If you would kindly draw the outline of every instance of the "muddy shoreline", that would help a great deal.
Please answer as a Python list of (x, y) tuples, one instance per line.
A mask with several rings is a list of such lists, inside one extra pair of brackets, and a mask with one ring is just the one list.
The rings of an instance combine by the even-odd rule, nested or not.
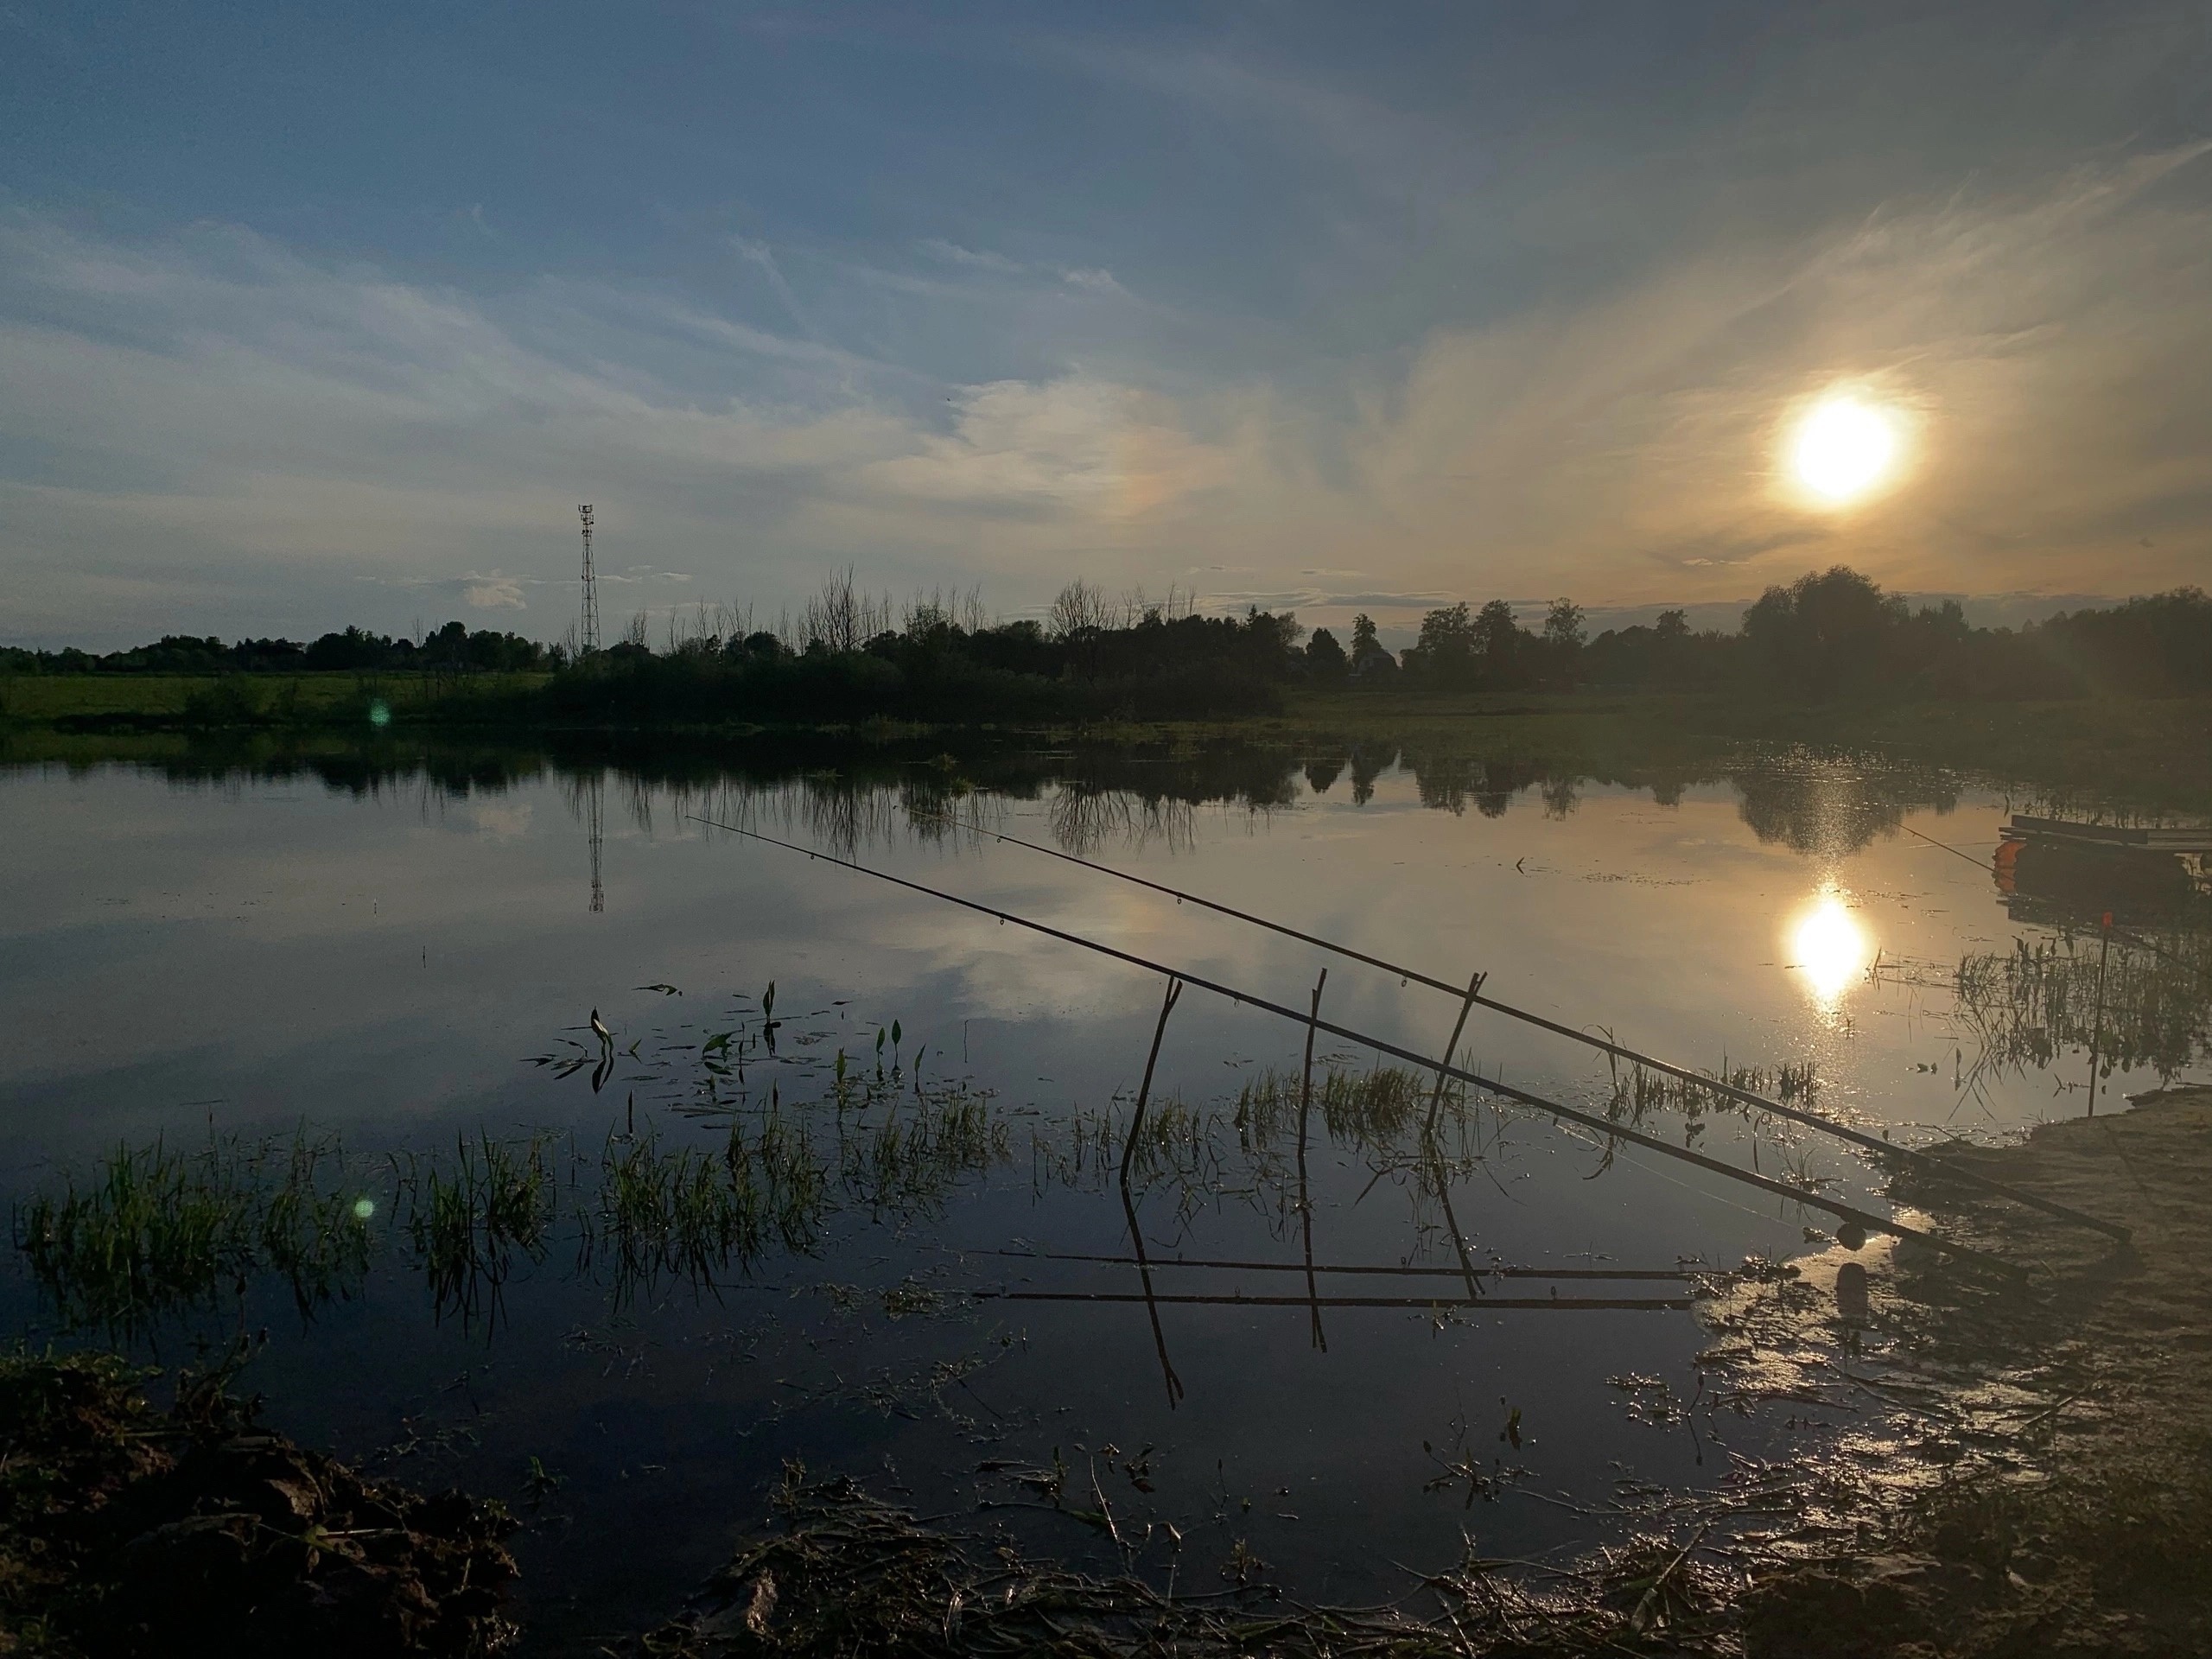
[[(2035, 1269), (2033, 1299), (1950, 1303), (1926, 1349), (1934, 1363), (1957, 1367), (1952, 1397), (1963, 1406), (2018, 1404), (2011, 1433), (1980, 1448), (1959, 1445), (1952, 1468), (1886, 1510), (1866, 1548), (1771, 1574), (1745, 1599), (1745, 1650), (1796, 1655), (2173, 1654), (2212, 1651), (2212, 1088), (2190, 1086), (2137, 1096), (2131, 1109), (2044, 1124), (2015, 1146), (1953, 1149), (1949, 1162), (2130, 1228), (2126, 1246), (2012, 1205), (1925, 1182), (1909, 1193), (1955, 1235)], [(1927, 1285), (1910, 1265), (1896, 1268), (1875, 1300), (1927, 1297)]]

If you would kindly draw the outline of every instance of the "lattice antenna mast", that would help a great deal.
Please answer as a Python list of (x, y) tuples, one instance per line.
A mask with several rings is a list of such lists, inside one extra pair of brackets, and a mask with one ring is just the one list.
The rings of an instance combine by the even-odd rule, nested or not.
[(595, 653), (600, 647), (600, 614), (596, 595), (592, 544), (594, 523), (593, 505), (587, 504), (578, 505), (582, 534), (582, 602), (579, 651), (586, 655)]

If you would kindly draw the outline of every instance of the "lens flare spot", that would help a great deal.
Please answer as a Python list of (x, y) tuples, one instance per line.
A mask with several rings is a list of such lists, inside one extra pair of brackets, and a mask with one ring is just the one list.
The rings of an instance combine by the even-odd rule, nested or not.
[(1839, 505), (1866, 495), (1890, 477), (1899, 454), (1897, 423), (1890, 412), (1852, 397), (1837, 396), (1817, 403), (1800, 422), (1790, 446), (1791, 466), (1799, 481), (1817, 498)]
[(365, 1196), (357, 1199), (353, 1207), (353, 1213), (357, 1220), (366, 1221), (373, 1217), (377, 1208), (375, 1201), (371, 1198)]
[(368, 721), (373, 728), (381, 728), (388, 726), (391, 720), (391, 712), (388, 703), (379, 697), (372, 701), (368, 707)]
[(1794, 964), (1802, 973), (1816, 1001), (1825, 1007), (1833, 1007), (1845, 988), (1865, 971), (1872, 952), (1869, 935), (1838, 892), (1829, 888), (1818, 894), (1796, 918), (1789, 932)]

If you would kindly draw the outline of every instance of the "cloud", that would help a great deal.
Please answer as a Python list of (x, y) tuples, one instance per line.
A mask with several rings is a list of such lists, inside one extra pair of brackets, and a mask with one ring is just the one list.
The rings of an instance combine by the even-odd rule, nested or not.
[(817, 333), (801, 308), (772, 251), (765, 242), (749, 240), (742, 237), (733, 237), (730, 242), (741, 258), (761, 270), (788, 315), (804, 333), (811, 337)]
[[(392, 591), (385, 627), (409, 620), (402, 589), (429, 587), (465, 605), (513, 607), (535, 581), (573, 582), (576, 500), (598, 503), (602, 570), (648, 553), (655, 580), (692, 580), (772, 605), (807, 590), (826, 565), (852, 561), (890, 581), (903, 562), (915, 579), (1013, 573), (1049, 593), (1108, 525), (1122, 528), (1205, 488), (1228, 465), (1220, 447), (1192, 435), (1174, 400), (1079, 371), (938, 391), (909, 370), (748, 326), (658, 293), (551, 278), (493, 299), (308, 258), (238, 226), (202, 226), (154, 241), (107, 239), (21, 211), (0, 221), (0, 502), (21, 562), (9, 624), (20, 639), (128, 639), (168, 626), (315, 632), (356, 618), (361, 576)], [(484, 572), (451, 582), (423, 566)], [(1062, 569), (1034, 569), (1057, 546)]]
[(1706, 569), (1748, 563), (1777, 551), (1799, 549), (1820, 543), (1832, 536), (1831, 525), (1803, 523), (1751, 534), (1722, 529), (1705, 531), (1648, 551), (1646, 556), (1659, 563), (1687, 569)]
[(1071, 508), (1109, 519), (1129, 519), (1157, 512), (1228, 480), (1233, 465), (1227, 450), (1192, 437), (1169, 400), (1077, 373), (1043, 385), (1003, 381), (963, 390), (952, 397), (958, 416), (950, 434), (925, 439), (917, 453), (874, 463), (862, 474), (871, 487), (887, 495), (967, 503), (999, 510), (1029, 512)]
[[(2212, 553), (2212, 452), (2179, 437), (2212, 427), (2212, 231), (2196, 145), (2068, 174), (2034, 191), (1899, 206), (1868, 221), (1783, 245), (1703, 251), (1581, 307), (1541, 307), (1490, 326), (1434, 330), (1401, 378), (1369, 385), (1349, 446), (1361, 498), (1382, 505), (1405, 545), (1459, 545), (1487, 586), (1503, 588), (1637, 586), (1632, 556), (1680, 571), (1745, 567), (1795, 572), (1808, 545), (1904, 584), (1974, 588), (2078, 582), (2085, 559), (2133, 583), (2171, 581), (2190, 565), (2139, 548), (2145, 527), (2179, 525), (2197, 561)], [(1912, 472), (1893, 493), (1849, 513), (1815, 512), (1777, 488), (1774, 454), (1792, 406), (1841, 380), (1906, 410), (1918, 429)], [(1444, 561), (1418, 555), (1397, 565), (1402, 575), (1440, 574)]]
[(941, 238), (931, 238), (917, 244), (921, 251), (947, 263), (1007, 276), (1019, 275), (1027, 271), (1028, 266), (995, 251), (971, 250)]
[(1068, 286), (1092, 293), (1126, 296), (1127, 291), (1109, 270), (1100, 268), (1089, 269), (1067, 269), (1060, 272), (1061, 280)]
[[(679, 567), (709, 596), (788, 603), (835, 563), (890, 586), (980, 579), (1007, 609), (1040, 602), (1071, 575), (1158, 587), (1211, 566), (1250, 589), (1217, 602), (1409, 609), (1499, 593), (1573, 593), (1592, 604), (1716, 601), (1838, 560), (1919, 591), (2148, 590), (2212, 567), (2212, 213), (2204, 143), (2115, 158), (2024, 185), (1936, 194), (1803, 235), (1749, 226), (1584, 291), (1409, 334), (1400, 346), (1234, 370), (1194, 362), (1173, 337), (1039, 353), (1017, 372), (983, 372), (995, 351), (947, 352), (949, 378), (897, 330), (841, 329), (850, 347), (811, 336), (766, 243), (734, 243), (794, 321), (770, 327), (669, 287), (550, 276), (478, 293), (298, 252), (243, 227), (207, 223), (150, 239), (106, 236), (22, 208), (0, 213), (0, 511), (10, 524), (16, 637), (126, 640), (168, 630), (317, 632), (347, 620), (404, 625), (410, 586), (450, 582), (457, 605), (519, 609), (532, 583), (574, 584), (575, 501), (598, 503), (602, 569)], [(1915, 422), (1914, 467), (1895, 492), (1849, 513), (1815, 512), (1776, 488), (1773, 448), (1792, 404), (1842, 379), (1893, 403)], [(1158, 321), (1145, 308), (1078, 303), (1112, 280), (1103, 265), (1046, 266), (934, 240), (922, 252), (973, 277), (897, 302), (945, 310), (995, 286), (1070, 315)], [(530, 612), (553, 628), (568, 600)], [(356, 616), (365, 590), (391, 613)]]
[(937, 237), (918, 243), (918, 250), (940, 261), (968, 270), (1009, 278), (1028, 277), (1051, 281), (1089, 295), (1128, 298), (1128, 292), (1110, 270), (1101, 267), (1071, 267), (1027, 264), (995, 251), (970, 249)]
[(526, 608), (526, 601), (520, 581), (495, 573), (486, 576), (472, 575), (463, 578), (462, 598), (471, 607), (481, 609), (512, 608), (517, 610)]

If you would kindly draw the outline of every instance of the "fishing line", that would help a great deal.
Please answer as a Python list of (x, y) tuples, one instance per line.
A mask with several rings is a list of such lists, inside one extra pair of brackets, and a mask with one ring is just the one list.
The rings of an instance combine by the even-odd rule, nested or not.
[(2027, 1274), (2012, 1263), (1900, 1223), (1732, 1166), (1706, 1155), (1461, 1068), (1367, 1033), (1324, 1020), (1245, 991), (923, 883), (759, 832), (693, 815), (693, 821), (843, 868), (993, 918), (1225, 997), (1229, 1000), (1344, 1039), (1430, 1072), (1439, 1072), (1614, 1140), (1637, 1146), (1792, 1201), (1823, 1210), (1870, 1230), (1916, 1239), (1934, 1249), (2024, 1281)]
[(2125, 1242), (2131, 1236), (2125, 1228), (1968, 1169), (1954, 1166), (1914, 1148), (1901, 1147), (1837, 1122), (1649, 1055), (1497, 999), (1469, 988), (1220, 902), (1039, 843), (939, 813), (916, 813), (909, 809), (909, 817), (931, 821), (1036, 852), (1245, 922), (1448, 994), (1466, 1006), (1481, 1006), (1508, 1017), (1844, 1141), (1880, 1157), (1900, 1157), (1954, 1179)]

